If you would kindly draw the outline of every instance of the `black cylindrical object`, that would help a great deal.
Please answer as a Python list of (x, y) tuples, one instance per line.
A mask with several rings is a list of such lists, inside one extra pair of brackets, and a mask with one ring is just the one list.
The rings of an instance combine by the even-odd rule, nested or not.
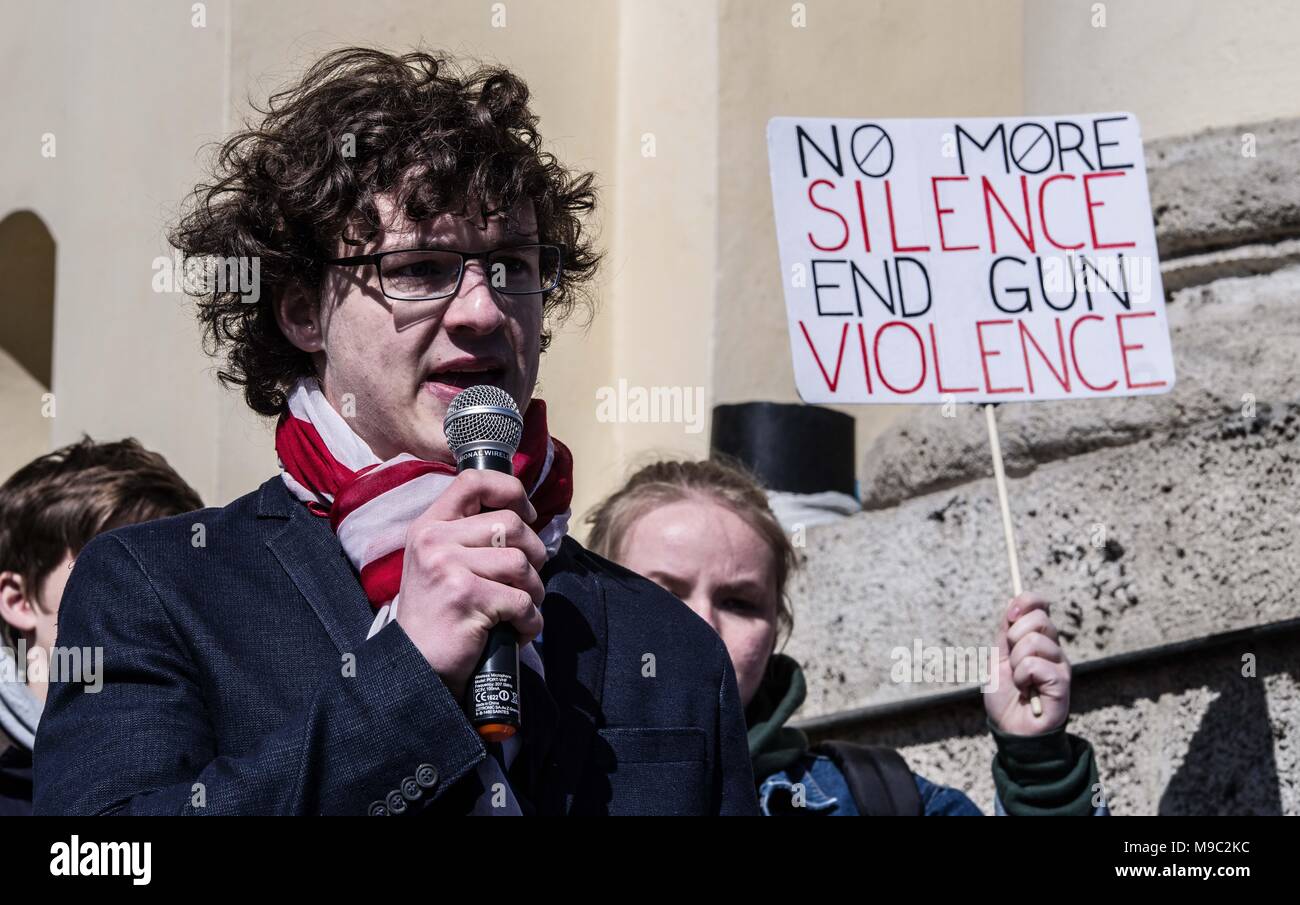
[(712, 417), (711, 450), (741, 461), (771, 490), (805, 494), (835, 491), (856, 497), (854, 418), (840, 412), (800, 403), (749, 402), (715, 406)]

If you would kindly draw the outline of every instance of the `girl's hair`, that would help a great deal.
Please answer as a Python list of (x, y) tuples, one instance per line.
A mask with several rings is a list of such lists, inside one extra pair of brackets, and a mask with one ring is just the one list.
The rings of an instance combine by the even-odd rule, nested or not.
[(639, 469), (628, 480), (623, 487), (602, 501), (587, 517), (591, 530), (587, 546), (599, 555), (617, 561), (622, 553), (622, 544), (631, 527), (639, 518), (660, 507), (692, 498), (702, 498), (725, 506), (752, 526), (768, 545), (773, 559), (778, 612), (778, 632), (787, 638), (793, 627), (793, 615), (786, 592), (787, 580), (798, 564), (792, 543), (771, 509), (763, 489), (757, 479), (739, 463), (714, 459), (695, 461), (659, 461)]

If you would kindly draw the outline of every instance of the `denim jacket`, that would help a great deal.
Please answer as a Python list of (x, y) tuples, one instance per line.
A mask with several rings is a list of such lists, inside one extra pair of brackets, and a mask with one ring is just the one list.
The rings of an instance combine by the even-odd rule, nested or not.
[[(760, 810), (766, 816), (795, 815), (860, 816), (842, 770), (828, 756), (811, 747), (805, 733), (786, 724), (805, 698), (806, 687), (801, 668), (792, 658), (778, 652), (770, 660), (766, 676), (746, 710), (749, 750), (757, 783)], [(1037, 736), (1015, 736), (1000, 731), (990, 720), (988, 728), (999, 750), (991, 765), (995, 788), (994, 815), (1107, 815), (1106, 805), (1098, 800), (1100, 786), (1095, 758), (1089, 743), (1065, 732), (1065, 726)], [(912, 774), (920, 796), (924, 816), (975, 816), (983, 814), (965, 793)]]
[[(859, 812), (842, 772), (828, 756), (808, 753), (792, 766), (763, 778), (759, 785), (759, 805), (764, 816), (782, 816), (803, 813), (820, 816), (859, 816)], [(966, 795), (955, 789), (933, 783), (918, 775), (913, 774), (922, 801), (924, 816), (981, 816), (982, 812)]]
[[(789, 816), (803, 814), (811, 816), (860, 816), (859, 811), (842, 772), (830, 758), (824, 755), (809, 753), (789, 768), (771, 774), (760, 781), (758, 793), (760, 809), (764, 816)], [(915, 773), (913, 777), (917, 786), (923, 806), (923, 816), (982, 816), (983, 812), (962, 791), (934, 783)], [(1008, 816), (1000, 798), (995, 796), (995, 816)], [(1103, 802), (1096, 808), (1092, 816), (1108, 816), (1110, 812)]]

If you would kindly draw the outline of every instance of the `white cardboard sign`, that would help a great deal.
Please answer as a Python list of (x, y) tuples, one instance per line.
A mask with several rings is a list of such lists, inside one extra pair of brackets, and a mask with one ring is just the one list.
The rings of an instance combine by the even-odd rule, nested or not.
[(914, 119), (772, 118), (767, 133), (775, 215), (796, 382), (802, 400), (812, 403), (919, 403), (1025, 401), (1168, 393), (1175, 379), (1139, 125), (1129, 112), (1035, 117)]

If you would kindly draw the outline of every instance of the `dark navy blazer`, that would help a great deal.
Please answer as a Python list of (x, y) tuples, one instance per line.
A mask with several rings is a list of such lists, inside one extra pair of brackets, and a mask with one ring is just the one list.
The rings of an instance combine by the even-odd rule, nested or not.
[[(34, 747), (35, 810), (39, 813), (375, 814), (464, 813), (482, 790), (474, 767), (488, 754), (459, 705), (396, 621), (366, 641), (374, 614), (329, 524), (291, 497), (278, 476), (231, 505), (116, 530), (94, 539), (77, 558), (59, 612), (58, 645), (103, 648), (103, 688), (92, 694), (75, 682), (52, 683)], [(543, 681), (525, 666), (521, 678), (522, 748), (509, 777), (525, 812), (599, 814), (757, 814), (742, 708), (726, 650), (713, 630), (667, 591), (567, 540), (544, 570)]]

